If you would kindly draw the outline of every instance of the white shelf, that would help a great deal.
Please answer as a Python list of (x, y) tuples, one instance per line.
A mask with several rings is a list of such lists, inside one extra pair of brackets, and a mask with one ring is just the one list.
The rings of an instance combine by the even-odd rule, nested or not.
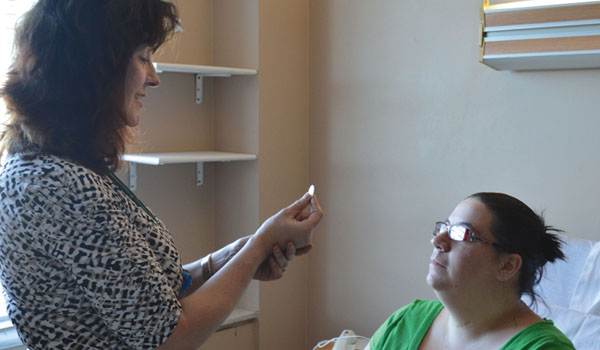
[(153, 165), (178, 164), (185, 163), (212, 162), (219, 162), (238, 161), (253, 160), (257, 159), (257, 156), (253, 154), (218, 152), (207, 151), (205, 152), (187, 152), (165, 153), (152, 153), (130, 154), (126, 154), (123, 156), (123, 160), (134, 163)]
[(221, 329), (229, 327), (238, 323), (258, 318), (259, 312), (257, 311), (252, 311), (240, 309), (235, 309), (226, 319), (219, 328)]
[(230, 77), (234, 75), (257, 75), (257, 69), (226, 67), (213, 66), (195, 65), (176, 64), (153, 62), (155, 68), (158, 73), (165, 72), (188, 73), (195, 74), (196, 82), (196, 103), (198, 104), (202, 103), (203, 95), (203, 77)]
[(257, 75), (257, 69), (227, 67), (196, 65), (176, 64), (155, 62), (154, 67), (158, 73), (165, 72), (190, 73), (199, 74), (205, 76), (221, 76), (244, 75)]
[(201, 152), (186, 152), (164, 153), (123, 154), (123, 160), (129, 162), (129, 186), (130, 190), (135, 191), (137, 187), (137, 175), (136, 164), (157, 165), (175, 164), (196, 163), (196, 175), (197, 181), (196, 183), (199, 187), (203, 182), (203, 162), (220, 162), (243, 161), (254, 160), (258, 157), (253, 154), (206, 151)]

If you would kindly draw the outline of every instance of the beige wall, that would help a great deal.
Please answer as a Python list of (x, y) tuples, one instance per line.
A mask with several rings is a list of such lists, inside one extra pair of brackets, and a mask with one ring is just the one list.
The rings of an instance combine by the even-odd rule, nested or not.
[(445, 218), (462, 198), (476, 191), (502, 191), (517, 196), (537, 210), (545, 210), (548, 223), (565, 229), (570, 236), (599, 239), (600, 210), (599, 115), (600, 70), (541, 72), (497, 72), (477, 62), (478, 50), (479, 1), (462, 1), (332, 0), (310, 1), (310, 179), (314, 181), (326, 215), (315, 237), (315, 249), (310, 257), (309, 302), (309, 344), (337, 335), (345, 327), (369, 336), (392, 311), (416, 298), (432, 298), (433, 294), (424, 282), (432, 249), (429, 243), (433, 222)]
[(173, 38), (162, 46), (154, 57), (156, 62), (211, 65), (213, 64), (213, 46), (214, 42), (213, 31), (213, 0), (173, 0), (172, 2), (177, 6), (183, 31), (176, 33)]
[[(309, 183), (309, 166), (308, 79), (308, 17), (309, 9), (307, 0), (259, 0), (259, 99), (260, 131), (259, 154), (260, 214), (261, 222), (296, 199), (307, 190)], [(300, 257), (295, 260), (283, 279), (274, 283), (262, 283), (260, 287), (260, 350), (304, 350), (309, 347), (306, 343), (308, 290), (307, 280), (308, 262), (307, 257)]]

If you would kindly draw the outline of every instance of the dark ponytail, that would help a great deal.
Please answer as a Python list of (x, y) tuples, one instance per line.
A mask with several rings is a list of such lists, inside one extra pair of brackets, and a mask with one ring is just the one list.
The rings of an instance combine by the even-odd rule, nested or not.
[(559, 259), (564, 260), (565, 258), (562, 248), (563, 242), (557, 234), (564, 231), (546, 225), (543, 216), (537, 214), (523, 202), (511, 196), (500, 193), (476, 193), (469, 197), (481, 201), (492, 214), (493, 218), (490, 230), (501, 247), (495, 246), (498, 251), (519, 254), (523, 260), (519, 275), (518, 286), (520, 295), (526, 294), (530, 297), (531, 305), (535, 304), (537, 295), (533, 288), (543, 278), (544, 266), (547, 262), (553, 262)]
[(545, 234), (542, 236), (541, 247), (542, 252), (546, 261), (551, 263), (559, 259), (564, 260), (565, 258), (564, 254), (561, 249), (563, 242), (557, 235), (557, 234), (564, 232), (551, 226), (545, 226)]

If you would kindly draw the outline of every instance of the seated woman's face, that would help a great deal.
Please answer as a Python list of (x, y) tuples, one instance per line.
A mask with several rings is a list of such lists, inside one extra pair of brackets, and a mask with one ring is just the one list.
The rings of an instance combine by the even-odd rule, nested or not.
[[(426, 282), (437, 292), (459, 293), (467, 298), (469, 293), (480, 293), (487, 287), (496, 283), (499, 266), (498, 255), (491, 244), (480, 241), (460, 241), (452, 240), (445, 231), (433, 237), (431, 241), (434, 247)], [(496, 242), (489, 229), (493, 217), (482, 202), (476, 199), (466, 199), (457, 206), (448, 218), (446, 222), (451, 225), (462, 224), (475, 232), (476, 236), (490, 242)]]

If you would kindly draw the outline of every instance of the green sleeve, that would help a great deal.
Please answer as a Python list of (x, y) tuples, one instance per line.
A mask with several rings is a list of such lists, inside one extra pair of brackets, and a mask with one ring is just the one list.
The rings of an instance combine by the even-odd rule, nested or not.
[(553, 322), (549, 320), (546, 320), (532, 325), (526, 328), (511, 338), (500, 350), (575, 350), (574, 346), (571, 342), (559, 329), (554, 326)]
[(376, 331), (371, 338), (370, 343), (370, 348), (373, 350), (378, 350), (383, 349), (382, 343), (384, 343), (389, 336), (390, 331), (394, 328), (397, 323), (403, 319), (406, 312), (412, 304), (409, 304), (394, 312)]
[(438, 301), (416, 300), (411, 303), (396, 311), (385, 321), (373, 335), (370, 341), (370, 348), (373, 350), (402, 350), (417, 349), (419, 345), (436, 316), (444, 306)]

